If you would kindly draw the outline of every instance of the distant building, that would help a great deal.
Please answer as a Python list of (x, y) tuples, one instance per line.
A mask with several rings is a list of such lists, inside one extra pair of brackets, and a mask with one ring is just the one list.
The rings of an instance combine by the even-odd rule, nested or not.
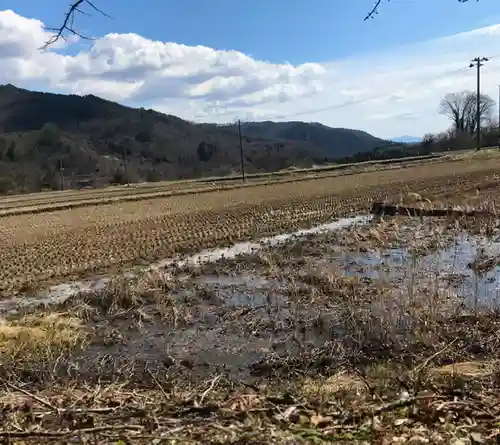
[(102, 188), (106, 186), (110, 181), (109, 177), (93, 175), (73, 175), (71, 176), (66, 176), (64, 179), (64, 185), (65, 189), (77, 189)]

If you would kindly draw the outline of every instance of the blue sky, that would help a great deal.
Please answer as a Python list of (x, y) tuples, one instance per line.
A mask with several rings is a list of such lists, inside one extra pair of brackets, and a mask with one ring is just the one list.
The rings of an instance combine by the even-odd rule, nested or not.
[[(218, 49), (231, 49), (240, 51), (256, 58), (278, 63), (287, 61), (296, 64), (307, 62), (322, 62), (380, 50), (434, 38), (446, 36), (500, 22), (500, 2), (496, 0), (472, 0), (467, 4), (460, 4), (455, 0), (397, 0), (381, 5), (379, 15), (373, 20), (363, 22), (364, 17), (374, 4), (374, 0), (205, 0), (95, 0), (95, 4), (114, 17), (112, 21), (96, 14), (92, 18), (78, 17), (77, 27), (88, 35), (100, 36), (110, 32), (117, 33), (136, 33), (151, 40), (171, 41), (188, 45), (203, 45)], [(6, 5), (23, 16), (38, 18), (49, 26), (58, 24), (70, 0), (16, 0)]]
[[(41, 25), (54, 26), (60, 23), (69, 0), (16, 0), (3, 2), (21, 21), (6, 13), (3, 21), (4, 45), (18, 45), (8, 51), (12, 64), (0, 77), (0, 81), (11, 81), (22, 86), (61, 92), (93, 93), (134, 106), (148, 106), (193, 120), (230, 120), (240, 116), (256, 119), (295, 114), (305, 120), (318, 120), (328, 125), (360, 128), (385, 137), (441, 130), (448, 124), (443, 118), (429, 119), (430, 109), (435, 115), (440, 95), (456, 88), (474, 88), (472, 72), (454, 73), (476, 55), (490, 56), (500, 52), (500, 32), (493, 26), (500, 22), (500, 4), (498, 0), (482, 0), (461, 4), (454, 0), (397, 0), (382, 3), (379, 16), (366, 22), (362, 20), (373, 5), (373, 0), (254, 0), (250, 1), (218, 0), (95, 0), (95, 4), (113, 16), (111, 20), (94, 13), (92, 17), (78, 17), (76, 23), (78, 31), (97, 38), (96, 42), (78, 42), (42, 55), (35, 53), (33, 39), (44, 40)], [(495, 59), (485, 70), (485, 90), (494, 95)], [(424, 104), (416, 90), (419, 81), (429, 97)], [(20, 42), (11, 42), (14, 27), (18, 28)], [(435, 82), (435, 88), (429, 86), (428, 77), (443, 76)], [(383, 97), (370, 99), (379, 92)], [(206, 50), (196, 49), (201, 44)]]

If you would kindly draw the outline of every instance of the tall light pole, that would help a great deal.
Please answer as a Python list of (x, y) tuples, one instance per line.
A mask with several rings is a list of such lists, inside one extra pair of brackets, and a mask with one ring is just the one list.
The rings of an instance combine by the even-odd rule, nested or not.
[(472, 60), (469, 67), (471, 68), (476, 66), (477, 70), (477, 87), (476, 108), (477, 106), (476, 113), (476, 150), (479, 151), (481, 147), (480, 145), (481, 125), (480, 97), (480, 68), (485, 64), (481, 63), (490, 60), (484, 57), (480, 58), (481, 57), (477, 57)]

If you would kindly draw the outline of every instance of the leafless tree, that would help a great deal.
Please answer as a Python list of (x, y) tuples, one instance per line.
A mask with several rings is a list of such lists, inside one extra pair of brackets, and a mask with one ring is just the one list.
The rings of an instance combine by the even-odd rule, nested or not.
[(425, 147), (432, 147), (434, 144), (436, 140), (436, 136), (435, 135), (431, 133), (428, 133), (424, 135), (422, 139), (422, 145)]
[[(448, 94), (442, 98), (439, 108), (439, 113), (448, 117), (452, 120), (454, 129), (457, 134), (466, 133), (473, 135), (476, 130), (477, 118), (476, 93), (471, 91), (463, 91)], [(481, 124), (489, 122), (495, 102), (487, 95), (480, 95), (480, 116)]]
[[(46, 29), (54, 33), (52, 37), (44, 44), (43, 49), (44, 49), (61, 39), (65, 39), (67, 34), (77, 36), (83, 39), (92, 40), (87, 36), (83, 35), (77, 31), (74, 25), (76, 14), (89, 16), (93, 12), (97, 12), (109, 18), (112, 18), (97, 6), (94, 1), (88, 0), (75, 0), (70, 6), (64, 17), (62, 24), (61, 26)], [(372, 9), (365, 17), (365, 21), (375, 16), (378, 12), (383, 0), (377, 0)], [(463, 3), (470, 1), (468, 0), (458, 0), (458, 2)], [(388, 2), (391, 0), (385, 0)]]

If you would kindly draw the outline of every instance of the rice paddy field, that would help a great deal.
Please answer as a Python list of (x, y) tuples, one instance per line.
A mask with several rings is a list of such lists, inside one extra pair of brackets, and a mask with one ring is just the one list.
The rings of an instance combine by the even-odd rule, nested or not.
[[(500, 224), (497, 217), (500, 155), (480, 153), (451, 159), (283, 180), (270, 180), (223, 188), (214, 185), (197, 190), (179, 188), (175, 193), (134, 196), (135, 191), (117, 192), (121, 198), (110, 203), (103, 190), (101, 202), (47, 209), (47, 205), (75, 203), (76, 192), (0, 200), (4, 214), (0, 219), (0, 316), (0, 443), (196, 444), (417, 443), (455, 444), (498, 443), (500, 435), (500, 311)], [(481, 217), (422, 217), (369, 215), (374, 200), (427, 208), (479, 209), (487, 213)]]

